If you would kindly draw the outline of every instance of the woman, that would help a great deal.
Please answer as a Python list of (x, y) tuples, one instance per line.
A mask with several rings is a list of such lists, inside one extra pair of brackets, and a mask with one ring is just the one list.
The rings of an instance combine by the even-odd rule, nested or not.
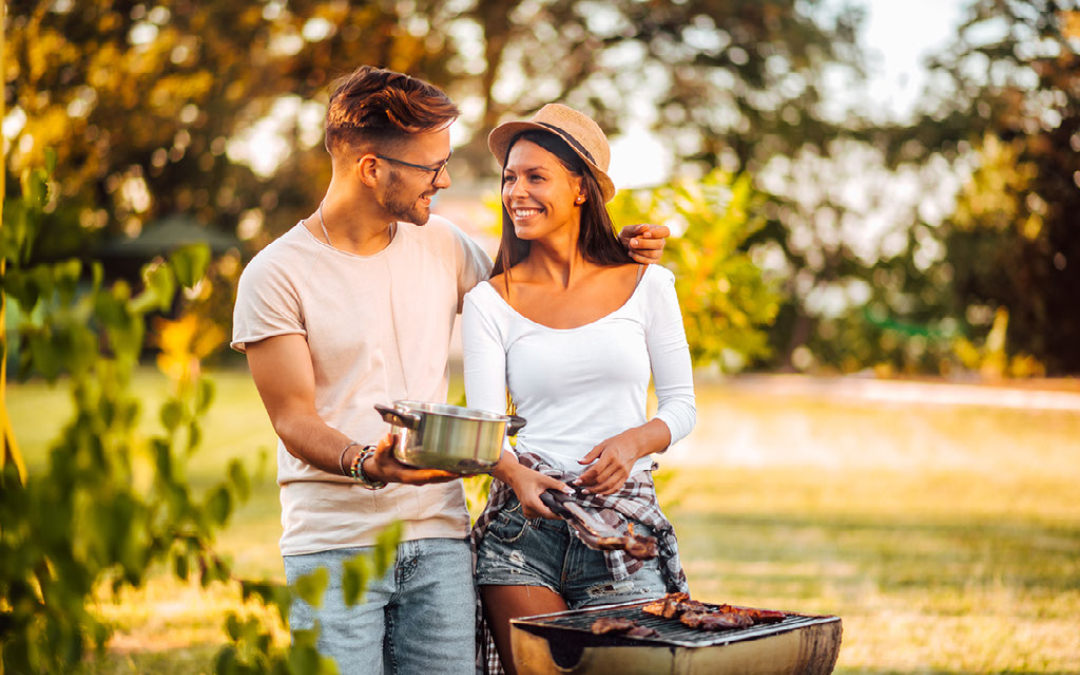
[[(507, 390), (527, 425), (497, 465), (488, 504), (477, 525), (477, 579), (487, 620), (506, 671), (515, 673), (510, 655), (510, 618), (648, 598), (686, 588), (671, 526), (656, 503), (650, 456), (685, 436), (694, 425), (695, 413), (690, 358), (671, 273), (662, 267), (634, 264), (616, 237), (605, 205), (616, 193), (607, 171), (610, 153), (604, 134), (590, 118), (563, 105), (546, 105), (530, 121), (502, 124), (489, 136), (489, 146), (502, 165), (503, 236), (491, 279), (466, 295), (463, 313), (466, 393), (470, 407), (505, 412)], [(643, 563), (618, 552), (601, 552), (586, 548), (542, 502), (539, 495), (550, 488), (564, 492), (623, 531), (632, 520), (635, 532), (659, 538), (661, 558)], [(660, 406), (651, 421), (646, 415), (646, 392), (652, 374)]]

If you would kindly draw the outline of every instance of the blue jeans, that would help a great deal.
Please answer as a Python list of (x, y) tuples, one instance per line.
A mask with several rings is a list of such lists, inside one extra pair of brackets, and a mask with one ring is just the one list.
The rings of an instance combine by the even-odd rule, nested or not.
[(370, 551), (370, 547), (330, 550), (306, 555), (284, 556), (286, 576), (290, 584), (303, 575), (322, 567), (329, 569), (330, 581), (320, 608), (316, 609), (299, 599), (294, 600), (290, 616), (290, 629), (310, 629), (317, 620), (320, 626), (318, 648), (322, 654), (334, 658), (342, 675), (376, 674), (380, 673), (412, 675), (473, 675), (475, 671), (475, 590), (472, 571), (472, 553), (468, 541), (452, 539), (423, 539), (404, 542), (398, 546), (395, 564), (382, 579), (370, 579), (360, 603), (351, 607), (345, 606), (342, 591), (342, 562), (362, 553)]
[[(509, 500), (489, 525), (477, 552), (477, 586), (541, 586), (559, 594), (571, 609), (600, 605), (624, 603), (664, 596), (666, 589), (657, 559), (645, 561), (643, 567), (627, 579), (615, 581), (606, 565), (603, 553), (586, 547), (570, 530), (564, 520), (528, 519), (522, 514), (520, 502), (515, 497)], [(652, 530), (643, 524), (634, 522), (635, 533), (648, 536)]]

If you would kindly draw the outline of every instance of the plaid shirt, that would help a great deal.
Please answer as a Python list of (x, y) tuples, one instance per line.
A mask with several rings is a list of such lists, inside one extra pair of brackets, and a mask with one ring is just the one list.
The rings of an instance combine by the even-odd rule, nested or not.
[[(639, 522), (651, 528), (658, 544), (661, 574), (665, 582), (667, 592), (689, 592), (688, 583), (679, 558), (677, 542), (673, 527), (661, 510), (657, 499), (651, 471), (643, 471), (630, 477), (619, 491), (610, 495), (575, 493), (574, 501), (595, 514), (607, 524), (619, 531), (625, 532), (629, 521)], [(486, 529), (513, 494), (510, 486), (493, 478), (486, 507), (477, 520), (472, 533), (474, 550), (478, 550)], [(489, 632), (483, 620), (482, 612), (478, 611), (478, 672), (493, 675), (503, 672)], [(643, 562), (633, 558), (621, 550), (603, 551), (606, 565), (616, 581), (628, 578), (642, 568)], [(521, 452), (517, 459), (523, 466), (563, 481), (571, 477), (547, 464), (536, 454)]]

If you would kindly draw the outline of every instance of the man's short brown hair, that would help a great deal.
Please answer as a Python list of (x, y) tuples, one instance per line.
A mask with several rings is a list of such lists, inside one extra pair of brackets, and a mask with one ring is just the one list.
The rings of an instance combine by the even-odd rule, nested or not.
[(400, 73), (370, 66), (362, 66), (352, 73), (337, 80), (331, 85), (331, 94), (325, 119), (325, 146), (334, 157), (343, 150), (350, 149), (386, 151), (412, 134), (439, 129), (447, 125), (460, 115), (459, 109), (442, 90), (422, 80)]

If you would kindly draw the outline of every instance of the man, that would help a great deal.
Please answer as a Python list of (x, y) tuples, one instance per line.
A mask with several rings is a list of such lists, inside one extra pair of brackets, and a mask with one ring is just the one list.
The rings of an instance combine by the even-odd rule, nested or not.
[[(412, 469), (395, 460), (387, 427), (372, 406), (401, 399), (441, 402), (447, 397), (449, 335), (465, 294), (489, 274), (491, 261), (480, 248), (447, 220), (430, 216), (431, 197), (451, 184), (447, 168), (451, 153), (449, 126), (460, 113), (442, 90), (404, 74), (364, 66), (334, 84), (325, 119), (325, 143), (333, 163), (332, 181), (318, 209), (257, 255), (243, 273), (238, 289), (232, 347), (246, 353), (253, 378), (278, 436), (278, 471), (284, 531), (281, 546), (288, 582), (320, 567), (328, 568), (332, 580), (318, 612), (298, 601), (289, 619), (293, 630), (320, 624), (319, 650), (335, 659), (343, 673), (473, 673), (475, 607), (468, 519), (461, 481), (447, 472)], [(394, 567), (383, 579), (371, 580), (363, 603), (350, 608), (343, 605), (340, 564), (372, 546), (379, 531), (395, 520), (403, 523), (403, 537)], [(630, 249), (642, 262), (658, 258), (667, 228), (623, 231), (638, 243)]]

